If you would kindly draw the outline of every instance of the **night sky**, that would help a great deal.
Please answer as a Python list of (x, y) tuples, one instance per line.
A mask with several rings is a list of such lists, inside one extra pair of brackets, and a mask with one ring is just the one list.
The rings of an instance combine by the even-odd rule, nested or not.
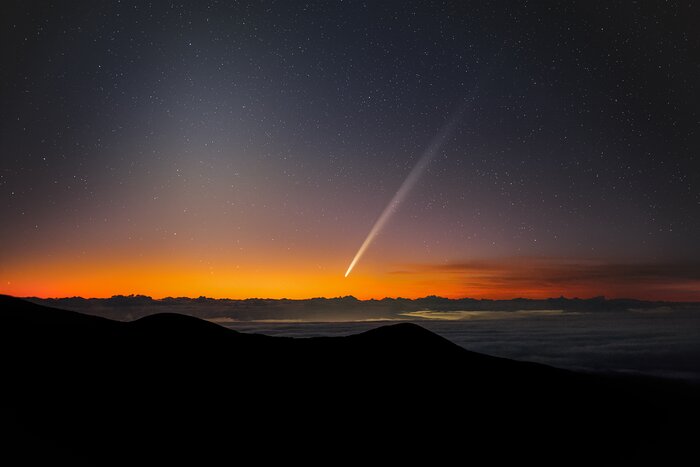
[[(290, 2), (22, 2), (2, 2), (0, 84), (0, 292), (22, 296), (104, 296), (139, 293), (155, 296), (184, 296), (297, 298), (350, 295), (362, 298), (393, 296), (495, 297), (605, 296), (700, 301), (700, 6), (687, 2)], [(457, 122), (347, 279), (343, 274), (374, 224), (411, 171), (451, 120)]]

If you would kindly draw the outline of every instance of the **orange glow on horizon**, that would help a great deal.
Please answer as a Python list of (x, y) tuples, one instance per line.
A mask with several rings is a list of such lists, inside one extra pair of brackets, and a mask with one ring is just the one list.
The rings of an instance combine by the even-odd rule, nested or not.
[(343, 276), (343, 263), (299, 267), (289, 264), (275, 268), (251, 265), (233, 266), (211, 262), (198, 262), (194, 265), (182, 258), (156, 262), (152, 258), (139, 261), (97, 260), (72, 263), (60, 260), (38, 264), (26, 263), (0, 269), (0, 293), (16, 296), (58, 297), (75, 296), (102, 298), (118, 295), (142, 294), (157, 298), (181, 296), (242, 299), (246, 298), (301, 299), (316, 297), (335, 297), (351, 295), (361, 299), (378, 299), (389, 297), (420, 298), (431, 294), (450, 298), (484, 298), (497, 299), (526, 298), (539, 299), (563, 296), (585, 298), (602, 295), (611, 298), (629, 298), (676, 301), (700, 301), (700, 282), (693, 280), (626, 280), (624, 276), (614, 280), (573, 277), (569, 280), (553, 280), (563, 272), (514, 262), (494, 266), (450, 269), (419, 267), (404, 271), (391, 271), (369, 264), (347, 278)]

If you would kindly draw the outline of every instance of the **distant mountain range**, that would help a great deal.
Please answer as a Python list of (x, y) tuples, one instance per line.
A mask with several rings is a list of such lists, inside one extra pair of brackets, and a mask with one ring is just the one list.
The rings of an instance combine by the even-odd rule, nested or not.
[(314, 298), (301, 300), (281, 299), (216, 299), (204, 297), (192, 298), (187, 297), (155, 299), (141, 295), (118, 296), (103, 299), (75, 297), (42, 299), (33, 297), (25, 299), (34, 303), (120, 320), (133, 320), (152, 314), (168, 311), (206, 319), (229, 319), (239, 321), (272, 320), (339, 321), (350, 321), (372, 319), (405, 319), (405, 313), (429, 310), (434, 311), (507, 311), (534, 310), (590, 311), (597, 312), (660, 308), (679, 309), (693, 307), (697, 308), (700, 304), (684, 302), (659, 302), (628, 299), (609, 299), (597, 297), (587, 299), (571, 298), (528, 299), (518, 298), (507, 300), (473, 299), (469, 298), (451, 299), (435, 296), (414, 299), (396, 298), (386, 298), (379, 300), (359, 300), (351, 296), (332, 298)]
[(228, 463), (393, 463), (499, 465), (506, 463), (545, 465), (677, 465), (695, 453), (698, 414), (698, 386), (643, 378), (614, 378), (579, 374), (542, 365), (497, 358), (466, 350), (414, 324), (397, 324), (346, 337), (298, 339), (239, 333), (199, 319), (176, 314), (159, 314), (126, 323), (43, 306), (0, 295), (0, 347), (3, 357), (2, 413), (5, 432), (1, 454), (10, 466), (13, 455), (27, 465), (171, 464), (202, 465)]

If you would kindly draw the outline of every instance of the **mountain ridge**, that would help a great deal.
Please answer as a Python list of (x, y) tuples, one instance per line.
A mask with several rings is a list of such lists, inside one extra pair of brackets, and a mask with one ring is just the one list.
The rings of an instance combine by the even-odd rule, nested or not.
[(236, 321), (250, 321), (274, 319), (286, 319), (310, 321), (349, 321), (405, 318), (405, 313), (424, 311), (520, 311), (547, 310), (599, 312), (656, 309), (676, 309), (697, 308), (700, 304), (695, 302), (680, 302), (650, 301), (631, 299), (607, 299), (603, 296), (585, 299), (564, 297), (543, 299), (531, 299), (517, 298), (508, 300), (476, 299), (471, 298), (451, 299), (435, 296), (428, 296), (416, 299), (392, 298), (360, 300), (352, 296), (331, 298), (291, 299), (216, 299), (204, 297), (194, 298), (185, 297), (156, 299), (143, 295), (118, 295), (110, 298), (84, 298), (80, 297), (50, 298), (28, 297), (27, 301), (46, 306), (66, 309), (122, 321), (129, 321), (165, 310), (206, 319), (230, 319)]
[(469, 452), (470, 460), (513, 461), (524, 458), (546, 464), (569, 463), (644, 461), (665, 459), (672, 445), (677, 456), (686, 452), (678, 448), (687, 418), (678, 416), (679, 407), (689, 408), (688, 417), (698, 413), (691, 400), (698, 393), (676, 386), (629, 379), (620, 380), (584, 375), (543, 365), (504, 359), (471, 352), (414, 324), (396, 324), (345, 337), (284, 338), (242, 333), (189, 317), (162, 314), (127, 323), (51, 309), (17, 299), (0, 297), (3, 355), (13, 355), (6, 368), (5, 408), (16, 429), (11, 444), (44, 460), (40, 451), (28, 449), (37, 439), (51, 448), (46, 457), (74, 462), (116, 464), (135, 459), (156, 462), (186, 459), (204, 464), (217, 462), (223, 453), (210, 447), (215, 444), (225, 450), (254, 449), (275, 460), (324, 458), (342, 453), (357, 459), (444, 460)]

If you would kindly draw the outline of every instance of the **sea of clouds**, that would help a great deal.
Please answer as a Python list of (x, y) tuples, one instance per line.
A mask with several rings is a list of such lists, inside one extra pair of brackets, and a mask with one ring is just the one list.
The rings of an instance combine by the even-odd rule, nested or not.
[[(496, 356), (542, 363), (563, 368), (585, 371), (651, 375), (700, 382), (700, 310), (672, 310), (660, 309), (601, 313), (591, 312), (572, 313), (549, 310), (499, 313), (466, 311), (447, 314), (436, 312), (436, 316), (430, 317), (430, 311), (404, 315), (405, 320), (417, 323), (470, 350)], [(295, 323), (291, 322), (221, 323), (228, 327), (241, 331), (294, 337), (337, 336), (353, 334), (393, 322), (389, 321), (365, 321), (352, 323)]]

